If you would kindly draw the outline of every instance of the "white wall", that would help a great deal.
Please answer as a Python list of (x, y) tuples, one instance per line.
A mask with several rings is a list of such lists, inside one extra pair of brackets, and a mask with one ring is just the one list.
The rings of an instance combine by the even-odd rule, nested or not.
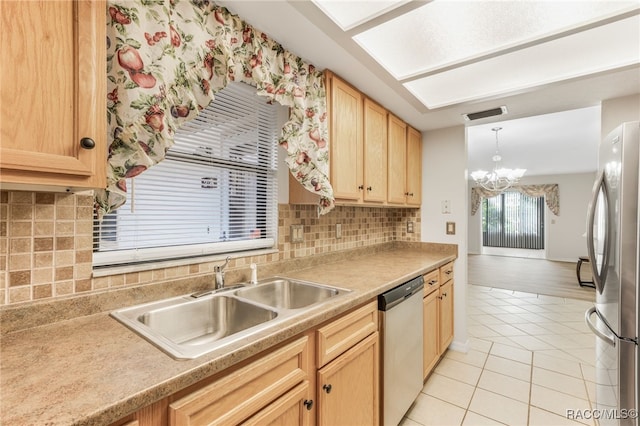
[[(592, 189), (595, 179), (595, 173), (567, 174), (523, 177), (521, 184), (559, 184), (560, 213), (557, 217), (545, 205), (545, 244), (546, 258), (550, 260), (576, 262), (579, 256), (586, 256), (586, 238), (584, 234), (586, 230), (586, 215)], [(472, 216), (469, 208), (469, 252), (479, 254), (481, 250), (481, 211)]]
[[(466, 301), (467, 275), (467, 221), (468, 199), (466, 175), (467, 161), (466, 133), (464, 126), (457, 126), (423, 133), (423, 169), (421, 221), (421, 233), (422, 241), (454, 244), (458, 244), (458, 258), (455, 263), (454, 273), (455, 277), (454, 288), (455, 299), (454, 312), (454, 338), (451, 349), (467, 352), (468, 348), (466, 317), (467, 307)], [(446, 222), (455, 222), (456, 235), (446, 235)], [(451, 214), (442, 214), (442, 203), (445, 199), (449, 201)]]
[(615, 128), (622, 123), (628, 121), (640, 121), (640, 94), (606, 100), (603, 101), (601, 107), (601, 133), (602, 139)]

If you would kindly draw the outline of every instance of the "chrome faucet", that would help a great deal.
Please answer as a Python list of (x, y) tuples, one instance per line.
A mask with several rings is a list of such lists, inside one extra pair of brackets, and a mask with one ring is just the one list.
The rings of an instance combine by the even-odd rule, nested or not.
[(228, 256), (225, 261), (225, 262), (222, 266), (218, 265), (214, 267), (215, 275), (215, 289), (220, 289), (224, 287), (224, 270), (228, 264), (230, 260), (230, 256)]

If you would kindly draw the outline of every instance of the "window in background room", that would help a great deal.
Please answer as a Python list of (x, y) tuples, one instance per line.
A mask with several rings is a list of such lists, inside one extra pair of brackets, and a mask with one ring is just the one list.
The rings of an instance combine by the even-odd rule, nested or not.
[(181, 258), (273, 247), (277, 239), (277, 141), (280, 134), (279, 113), (281, 106), (268, 104), (266, 98), (257, 96), (255, 88), (243, 83), (231, 83), (217, 94), (214, 101), (193, 120), (187, 123), (176, 132), (174, 144), (168, 152), (165, 160), (128, 181), (127, 203), (94, 224), (94, 266), (101, 266)]
[(494, 197), (482, 199), (482, 216), (483, 246), (488, 247), (521, 248), (526, 249), (544, 249), (544, 197), (533, 197), (514, 191), (508, 191)]

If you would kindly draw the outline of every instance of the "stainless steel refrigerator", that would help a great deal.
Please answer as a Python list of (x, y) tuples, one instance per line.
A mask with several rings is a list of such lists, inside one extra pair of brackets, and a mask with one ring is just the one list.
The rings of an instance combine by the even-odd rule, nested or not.
[(615, 129), (601, 142), (598, 157), (598, 171), (588, 212), (587, 229), (587, 245), (596, 291), (595, 305), (586, 312), (585, 317), (587, 323), (596, 336), (596, 405), (591, 415), (599, 419), (600, 425), (637, 425), (639, 359), (638, 358), (639, 298), (638, 286), (639, 252), (638, 248), (639, 192), (639, 122), (625, 122)]

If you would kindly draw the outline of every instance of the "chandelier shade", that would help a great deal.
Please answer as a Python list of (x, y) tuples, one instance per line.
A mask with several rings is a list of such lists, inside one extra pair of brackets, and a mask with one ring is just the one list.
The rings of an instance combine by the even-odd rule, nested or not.
[(492, 171), (478, 170), (471, 173), (470, 175), (476, 184), (490, 191), (498, 192), (502, 192), (515, 184), (517, 184), (525, 173), (527, 169), (512, 169), (501, 167), (502, 157), (499, 152), (498, 133), (502, 128), (500, 127), (497, 127), (490, 129), (495, 132), (496, 144), (496, 151), (492, 158), (493, 164)]

